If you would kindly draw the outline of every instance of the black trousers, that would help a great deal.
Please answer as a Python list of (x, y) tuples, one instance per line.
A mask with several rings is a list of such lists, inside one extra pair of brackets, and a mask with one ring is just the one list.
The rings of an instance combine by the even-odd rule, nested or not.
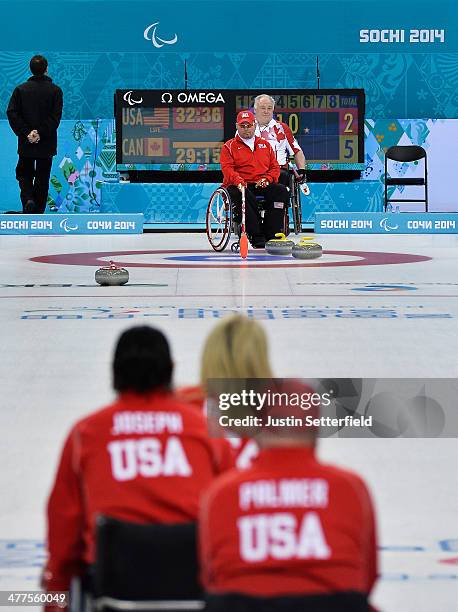
[[(262, 237), (267, 241), (274, 237), (276, 233), (284, 231), (284, 222), (289, 200), (289, 193), (285, 186), (278, 183), (274, 183), (265, 188), (256, 188), (254, 184), (249, 184), (245, 191), (246, 225), (246, 231), (251, 242)], [(234, 217), (237, 222), (241, 222), (241, 211), (242, 195), (239, 189), (234, 186), (229, 186), (228, 190), (234, 205)], [(260, 212), (261, 208), (256, 199), (257, 195), (262, 195), (266, 201), (262, 205), (265, 210), (264, 219), (262, 219)]]
[(287, 186), (285, 187), (289, 187), (290, 178), (290, 174), (288, 169), (286, 168), (281, 168), (280, 171), (280, 175), (278, 181), (281, 184)]
[[(49, 187), (49, 181), (52, 163), (52, 157), (46, 158), (31, 158), (20, 156), (18, 162), (16, 169), (16, 178), (19, 184), (20, 190), (20, 196), (23, 208), (23, 212), (27, 212), (37, 214), (41, 214), (45, 211)], [(26, 210), (26, 203), (31, 200), (35, 203), (32, 210), (30, 207)]]

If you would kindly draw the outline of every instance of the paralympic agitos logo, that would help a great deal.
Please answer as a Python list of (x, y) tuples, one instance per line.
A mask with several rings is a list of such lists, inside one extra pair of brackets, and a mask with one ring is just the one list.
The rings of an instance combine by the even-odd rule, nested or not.
[(163, 92), (161, 96), (161, 102), (165, 104), (169, 104), (174, 102), (174, 94), (176, 97), (176, 101), (182, 104), (185, 103), (199, 103), (204, 104), (225, 103), (222, 93), (208, 92), (184, 91), (177, 94), (170, 92)]
[(144, 39), (152, 42), (153, 46), (157, 48), (161, 48), (165, 45), (173, 45), (178, 41), (178, 37), (175, 32), (172, 37), (166, 39), (159, 36), (158, 32), (159, 20), (147, 26), (143, 34)]

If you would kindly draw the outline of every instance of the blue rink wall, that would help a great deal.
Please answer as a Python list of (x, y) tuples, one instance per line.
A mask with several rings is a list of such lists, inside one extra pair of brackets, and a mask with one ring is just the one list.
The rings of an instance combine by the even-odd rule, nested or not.
[[(321, 87), (358, 87), (366, 90), (366, 167), (360, 183), (351, 185), (313, 185), (311, 197), (304, 202), (304, 221), (313, 221), (315, 211), (379, 211), (382, 203), (383, 150), (394, 144), (421, 144), (429, 151), (431, 210), (457, 210), (458, 200), (453, 192), (454, 150), (458, 137), (458, 5), (451, 1), (428, 2), (421, 0), (404, 2), (312, 0), (250, 2), (250, 32), (247, 36), (246, 3), (238, 1), (173, 1), (157, 3), (142, 1), (20, 1), (0, 3), (5, 28), (0, 49), (0, 178), (2, 189), (0, 211), (20, 209), (14, 170), (16, 159), (16, 142), (5, 119), (6, 106), (13, 88), (29, 76), (28, 61), (34, 53), (44, 53), (50, 62), (50, 74), (64, 91), (64, 114), (59, 134), (58, 155), (54, 160), (48, 210), (62, 212), (124, 212), (143, 212), (147, 223), (202, 223), (211, 185), (184, 184), (137, 187), (116, 185), (113, 95), (115, 88), (181, 88), (184, 84), (184, 62), (186, 58), (189, 88), (210, 88), (298, 88), (316, 87), (316, 55), (320, 59)], [(24, 14), (34, 26), (33, 45), (28, 27), (24, 27)]]
[[(59, 132), (58, 156), (54, 157), (48, 202), (48, 212), (66, 213), (144, 213), (146, 224), (204, 224), (207, 201), (215, 186), (211, 184), (119, 184), (115, 164), (115, 136), (113, 120), (87, 121), (63, 120)], [(383, 120), (366, 120), (366, 168), (360, 181), (351, 184), (333, 183), (312, 184), (310, 197), (302, 197), (304, 223), (313, 223), (316, 212), (378, 212), (383, 207), (383, 144), (421, 144), (429, 153), (430, 211), (457, 211), (458, 201), (451, 179), (456, 171), (456, 157), (450, 153), (450, 142), (458, 142), (458, 120)], [(6, 121), (0, 121), (0, 141), (5, 144), (0, 148), (0, 180), (2, 187), (0, 210), (20, 210), (18, 187), (14, 175), (14, 168), (17, 161), (15, 139)], [(398, 164), (398, 173), (405, 174), (413, 170), (405, 164)]]

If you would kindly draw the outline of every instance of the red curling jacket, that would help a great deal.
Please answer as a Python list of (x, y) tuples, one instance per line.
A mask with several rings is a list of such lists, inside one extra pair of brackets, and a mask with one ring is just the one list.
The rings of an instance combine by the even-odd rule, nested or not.
[(313, 449), (301, 447), (262, 449), (251, 468), (241, 471), (232, 470), (217, 479), (202, 498), (199, 539), (203, 582), (207, 591), (214, 594), (236, 593), (258, 597), (317, 594), (344, 591), (357, 591), (369, 595), (377, 578), (376, 532), (374, 512), (370, 496), (362, 479), (352, 472), (321, 463), (315, 458)]
[[(259, 451), (258, 445), (254, 439), (231, 436), (227, 438), (214, 438), (215, 444), (223, 444), (229, 442), (232, 450), (235, 467), (239, 469), (245, 469), (250, 466), (254, 458), (258, 455)], [(190, 404), (200, 411), (204, 411), (206, 396), (205, 392), (201, 386), (191, 386), (179, 388), (176, 393), (179, 400)]]
[(94, 528), (96, 515), (103, 514), (128, 521), (142, 523), (154, 522), (163, 523), (189, 522), (197, 519), (200, 496), (217, 475), (234, 465), (230, 445), (224, 440), (209, 439), (205, 416), (190, 406), (178, 401), (173, 392), (157, 391), (148, 395), (124, 393), (112, 404), (76, 423), (66, 439), (48, 505), (48, 529), (47, 540), (49, 556), (44, 575), (44, 585), (48, 591), (68, 590), (71, 577), (82, 573), (86, 565), (94, 561)]
[(271, 183), (277, 182), (280, 174), (280, 168), (275, 156), (275, 154), (269, 142), (259, 137), (255, 137), (254, 146), (254, 151), (242, 140), (238, 134), (234, 138), (226, 142), (222, 148), (220, 158), (221, 168), (224, 176), (223, 185), (227, 186), (232, 185), (237, 185), (241, 183), (255, 183), (262, 178), (266, 178)]

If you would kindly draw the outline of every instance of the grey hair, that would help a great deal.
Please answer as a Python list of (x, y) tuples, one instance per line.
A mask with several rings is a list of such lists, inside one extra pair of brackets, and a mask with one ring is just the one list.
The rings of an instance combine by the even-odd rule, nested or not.
[(256, 109), (261, 98), (268, 98), (271, 102), (273, 106), (274, 109), (275, 107), (275, 102), (274, 98), (267, 94), (261, 94), (257, 96), (256, 96), (254, 100), (254, 109)]

